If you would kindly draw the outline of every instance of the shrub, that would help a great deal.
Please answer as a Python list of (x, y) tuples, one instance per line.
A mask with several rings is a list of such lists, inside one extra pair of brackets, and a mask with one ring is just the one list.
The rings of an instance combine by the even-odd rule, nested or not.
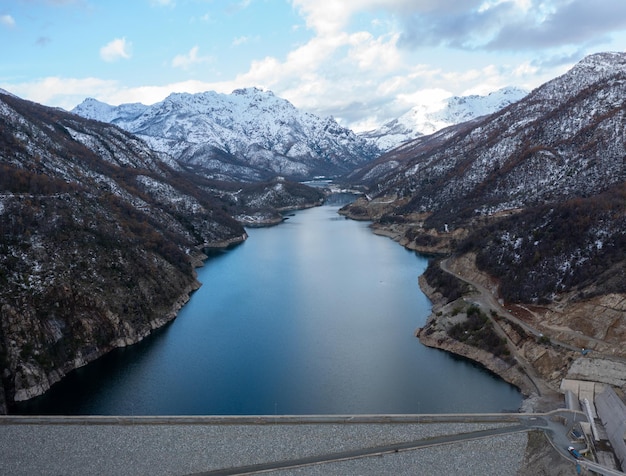
[(440, 266), (440, 260), (431, 260), (429, 263), (427, 268), (424, 273), (424, 276), (429, 285), (431, 286), (443, 295), (447, 300), (447, 302), (455, 301), (465, 294), (470, 290), (468, 284), (452, 275), (442, 270)]
[(454, 325), (447, 332), (449, 337), (466, 344), (489, 352), (498, 357), (510, 362), (510, 352), (508, 349), (506, 339), (500, 338), (495, 331), (491, 322), (487, 316), (476, 305), (471, 305), (466, 309), (467, 319)]

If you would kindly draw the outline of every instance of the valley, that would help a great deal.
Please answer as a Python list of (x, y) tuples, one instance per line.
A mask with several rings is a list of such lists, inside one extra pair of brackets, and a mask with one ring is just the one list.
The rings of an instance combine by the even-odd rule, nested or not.
[[(363, 195), (340, 212), (348, 218), (371, 221), (372, 232), (390, 237), (407, 248), (436, 258), (419, 282), (434, 304), (430, 320), (418, 333), (422, 342), (476, 360), (528, 394), (547, 398), (529, 405), (550, 406), (564, 378), (589, 379), (615, 387), (623, 396), (624, 380), (619, 378), (626, 336), (626, 121), (626, 54), (602, 53), (585, 58), (568, 73), (496, 109), (424, 135), (420, 133), (386, 152), (371, 138), (353, 133), (333, 120), (302, 113), (287, 102), (253, 87), (228, 94), (173, 95), (155, 106), (129, 105), (114, 107), (88, 99), (72, 114), (0, 93), (0, 218), (2, 226), (0, 356), (3, 362), (2, 407), (40, 395), (69, 372), (117, 348), (133, 344), (173, 319), (198, 284), (195, 268), (202, 263), (207, 249), (242, 243), (248, 236), (245, 228), (282, 223), (285, 211), (322, 205), (328, 192), (301, 182), (325, 175), (341, 189), (357, 190)], [(467, 339), (457, 330), (470, 328), (476, 305), (496, 334), (484, 333), (484, 345)]]

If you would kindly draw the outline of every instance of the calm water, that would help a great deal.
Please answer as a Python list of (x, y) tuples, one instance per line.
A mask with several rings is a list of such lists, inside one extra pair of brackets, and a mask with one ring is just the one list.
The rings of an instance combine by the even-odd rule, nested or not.
[(389, 239), (372, 234), (365, 223), (347, 220), (337, 215), (338, 206), (330, 205), (295, 213), (284, 224), (270, 228), (249, 230), (250, 238), (240, 246), (212, 257), (198, 273), (202, 286), (173, 322), (136, 346), (114, 352), (96, 362), (74, 372), (44, 396), (22, 406), (18, 412), (48, 414), (191, 415), (196, 414), (330, 414), (492, 412), (517, 409), (522, 399), (517, 390), (467, 361), (421, 346), (413, 331), (424, 323), (431, 307), (416, 281), (427, 265), (426, 259), (406, 250)]

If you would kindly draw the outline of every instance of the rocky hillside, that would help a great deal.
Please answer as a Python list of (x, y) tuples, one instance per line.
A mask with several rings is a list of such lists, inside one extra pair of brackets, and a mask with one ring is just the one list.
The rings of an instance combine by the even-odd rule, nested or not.
[[(600, 340), (607, 338), (616, 345), (626, 329), (626, 152), (626, 53), (605, 53), (587, 57), (566, 74), (539, 87), (523, 99), (492, 115), (450, 127), (408, 143), (355, 171), (351, 176), (352, 181), (368, 188), (368, 195), (344, 211), (351, 216), (376, 220), (375, 228), (396, 238), (408, 247), (429, 252), (476, 253), (476, 266), (497, 280), (499, 296), (509, 301), (553, 307), (535, 312), (535, 316), (559, 313), (562, 318), (571, 306), (593, 312), (583, 319), (576, 317), (576, 330)], [(596, 329), (590, 322), (605, 310), (613, 317)], [(554, 327), (573, 324), (560, 320)]]
[(475, 95), (450, 97), (438, 104), (428, 105), (421, 104), (415, 106), (409, 111), (401, 116), (386, 123), (378, 129), (360, 134), (364, 138), (374, 142), (382, 151), (388, 151), (404, 143), (424, 135), (430, 135), (444, 128), (472, 120), (476, 118), (494, 113), (515, 102), (527, 95), (528, 91), (513, 87), (507, 87), (493, 92), (485, 96)]
[(155, 149), (168, 154), (182, 163), (195, 166), (197, 172), (214, 179), (230, 181), (262, 181), (278, 176), (299, 179), (309, 179), (315, 176), (334, 176), (342, 174), (378, 156), (380, 152), (374, 145), (338, 124), (333, 118), (321, 118), (299, 110), (286, 100), (276, 97), (273, 93), (251, 88), (236, 90), (230, 95), (209, 92), (194, 94), (173, 94), (155, 105), (127, 104), (115, 107), (88, 98), (72, 111), (84, 117), (112, 123), (141, 137)]
[(457, 224), (511, 210), (595, 195), (623, 182), (626, 178), (625, 158), (626, 55), (616, 53), (595, 55), (587, 58), (565, 75), (535, 90), (522, 100), (493, 115), (451, 127), (408, 143), (355, 171), (350, 177), (353, 182), (369, 186), (371, 197), (382, 196), (394, 197), (398, 202), (395, 211), (404, 214), (415, 212), (432, 212), (428, 223), (443, 229), (444, 223)]
[(226, 213), (224, 201), (203, 182), (186, 173), (174, 162), (166, 162), (141, 140), (114, 126), (84, 119), (60, 110), (47, 108), (0, 92), (0, 366), (3, 370), (1, 391), (8, 404), (40, 394), (71, 370), (93, 360), (111, 349), (136, 342), (172, 318), (192, 290), (198, 286), (193, 269), (201, 256), (202, 246), (223, 246), (245, 240), (245, 231), (239, 223)]

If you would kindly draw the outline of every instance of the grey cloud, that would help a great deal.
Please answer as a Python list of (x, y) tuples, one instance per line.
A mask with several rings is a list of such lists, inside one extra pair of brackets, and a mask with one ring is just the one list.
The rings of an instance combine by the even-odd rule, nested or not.
[(473, 49), (478, 45), (485, 43), (485, 39), (497, 31), (506, 19), (514, 16), (515, 9), (511, 3), (502, 3), (494, 7), (483, 11), (477, 9), (451, 10), (438, 9), (437, 11), (425, 13), (418, 11), (407, 17), (404, 23), (404, 30), (399, 41), (400, 46), (408, 48), (443, 45), (461, 48)]
[[(555, 0), (537, 2), (525, 15), (511, 2), (503, 2), (492, 8), (481, 11), (477, 8), (478, 2), (472, 5), (462, 4), (463, 9), (446, 7), (446, 2), (436, 9), (426, 10), (418, 6), (405, 16), (404, 29), (399, 42), (400, 46), (407, 48), (444, 45), (464, 49), (510, 50), (527, 50), (596, 43), (600, 43), (606, 40), (610, 32), (626, 27), (626, 2), (619, 0)], [(540, 5), (554, 11), (549, 15), (540, 21), (536, 15)]]
[(581, 47), (583, 48), (577, 48), (574, 52), (562, 54), (558, 54), (544, 57), (539, 57), (530, 62), (532, 65), (541, 69), (551, 69), (565, 65), (570, 66), (580, 61), (586, 56), (590, 54), (589, 48)]
[(626, 2), (611, 0), (575, 0), (564, 5), (539, 24), (529, 22), (519, 22), (501, 30), (499, 35), (486, 46), (490, 49), (521, 50), (525, 49), (546, 48), (602, 41), (612, 31), (626, 27)]

